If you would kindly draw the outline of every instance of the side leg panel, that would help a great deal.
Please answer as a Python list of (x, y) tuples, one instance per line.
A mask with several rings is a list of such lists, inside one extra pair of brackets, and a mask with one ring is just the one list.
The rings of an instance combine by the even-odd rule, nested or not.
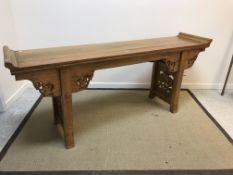
[(151, 86), (149, 97), (149, 98), (153, 98), (156, 96), (164, 100), (165, 101), (170, 104), (170, 111), (173, 113), (177, 112), (178, 108), (178, 103), (180, 90), (184, 72), (186, 61), (186, 53), (182, 53), (178, 58), (178, 56), (174, 57), (177, 59), (158, 61), (154, 63), (153, 68)]

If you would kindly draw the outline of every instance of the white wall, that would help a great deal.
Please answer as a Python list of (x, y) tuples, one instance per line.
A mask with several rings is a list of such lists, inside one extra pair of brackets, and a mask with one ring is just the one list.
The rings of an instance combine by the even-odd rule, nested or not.
[(3, 45), (8, 45), (13, 48), (16, 48), (17, 45), (15, 32), (14, 27), (13, 20), (10, 8), (10, 4), (8, 0), (0, 0), (0, 25), (1, 23), (0, 30), (0, 80), (0, 111), (4, 110), (13, 100), (15, 97), (19, 95), (21, 90), (24, 86), (24, 82), (16, 82), (14, 78), (10, 73), (9, 70), (4, 67), (3, 54), (2, 49)]
[[(213, 42), (210, 48), (205, 52), (200, 54), (199, 58), (194, 65), (192, 69), (186, 71), (183, 84), (191, 88), (218, 88), (223, 82), (229, 60), (229, 56), (232, 51), (230, 48), (231, 36), (233, 32), (233, 0), (130, 0), (32, 0), (11, 0), (13, 13), (19, 44), (19, 49), (23, 49), (83, 44), (148, 38), (175, 35), (181, 31), (208, 37), (213, 38)], [(92, 86), (97, 87), (149, 87), (151, 71), (151, 63), (144, 63), (146, 64), (136, 65), (108, 70), (103, 70), (96, 72), (93, 81)]]

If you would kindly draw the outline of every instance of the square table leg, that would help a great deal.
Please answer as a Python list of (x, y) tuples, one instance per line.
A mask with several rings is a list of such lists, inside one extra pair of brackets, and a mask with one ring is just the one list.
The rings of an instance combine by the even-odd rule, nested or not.
[(73, 127), (73, 121), (72, 102), (72, 87), (70, 79), (71, 78), (69, 69), (65, 68), (60, 70), (61, 89), (61, 106), (63, 117), (63, 126), (65, 142), (65, 145), (67, 149), (75, 146), (74, 142)]
[(174, 77), (174, 81), (172, 89), (171, 99), (170, 104), (170, 110), (173, 114), (174, 113), (178, 112), (178, 107), (179, 97), (183, 75), (185, 68), (186, 54), (188, 53), (184, 52), (183, 52), (179, 61), (179, 67), (177, 72), (175, 73)]
[(72, 96), (71, 94), (69, 95), (65, 95), (61, 97), (61, 101), (63, 114), (63, 128), (64, 132), (65, 144), (66, 148), (70, 148), (74, 147), (75, 144), (74, 143), (73, 126), (73, 122), (72, 107)]
[(61, 97), (59, 96), (54, 96), (53, 98), (52, 96), (53, 111), (54, 119), (54, 123), (55, 125), (64, 123), (62, 121), (62, 119), (63, 117), (61, 105)]
[(156, 62), (153, 62), (152, 75), (151, 82), (151, 86), (149, 94), (149, 98), (151, 99), (155, 97), (156, 95), (155, 91), (157, 82), (157, 77), (159, 69), (158, 68), (158, 61), (154, 61)]

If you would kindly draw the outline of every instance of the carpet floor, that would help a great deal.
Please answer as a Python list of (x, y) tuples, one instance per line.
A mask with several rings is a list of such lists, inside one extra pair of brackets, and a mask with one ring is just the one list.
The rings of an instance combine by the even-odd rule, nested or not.
[(233, 146), (218, 128), (194, 100), (187, 91), (181, 91), (179, 112), (175, 114), (169, 113), (169, 106), (164, 102), (156, 98), (153, 100), (147, 99), (148, 91), (130, 90), (87, 90), (73, 95), (74, 133), (76, 144), (76, 148), (65, 150), (60, 130), (53, 123), (52, 105), (50, 98), (44, 98), (38, 106), (6, 154), (0, 163), (0, 171), (52, 171), (75, 170), (149, 170), (200, 169), (204, 170), (219, 169), (233, 169)]

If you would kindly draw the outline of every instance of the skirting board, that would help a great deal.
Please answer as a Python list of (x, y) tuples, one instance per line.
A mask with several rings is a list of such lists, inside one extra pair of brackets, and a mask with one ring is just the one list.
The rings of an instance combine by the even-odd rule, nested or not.
[[(90, 84), (88, 88), (115, 88), (120, 89), (118, 88), (129, 89), (138, 89), (136, 88), (143, 89), (149, 89), (150, 87), (150, 83), (141, 83), (123, 82), (90, 82)], [(222, 89), (223, 85), (223, 83), (213, 83), (215, 84), (207, 83), (184, 83), (182, 86), (182, 88), (189, 89)], [(26, 82), (5, 101), (5, 104), (3, 104), (3, 108), (5, 105), (5, 109), (17, 99), (27, 88), (32, 87), (33, 87), (32, 83), (28, 81), (29, 82)], [(229, 83), (227, 87), (227, 89), (233, 89), (233, 83)]]
[(21, 88), (19, 88), (7, 99), (2, 103), (6, 103), (4, 105), (5, 109), (3, 110), (6, 110), (16, 99), (20, 97), (27, 88), (32, 87), (32, 83), (30, 82), (26, 82), (19, 87)]
[(1, 95), (0, 96), (0, 112), (4, 111), (6, 108), (6, 106), (4, 102), (3, 103), (3, 99)]
[[(90, 82), (89, 88), (123, 88), (128, 89), (126, 88), (132, 89), (136, 88), (149, 89), (150, 87), (150, 83), (140, 83), (122, 82)], [(223, 85), (223, 83), (183, 83), (182, 86), (182, 88), (187, 89), (222, 89)], [(228, 83), (227, 89), (233, 89), (233, 83)]]

